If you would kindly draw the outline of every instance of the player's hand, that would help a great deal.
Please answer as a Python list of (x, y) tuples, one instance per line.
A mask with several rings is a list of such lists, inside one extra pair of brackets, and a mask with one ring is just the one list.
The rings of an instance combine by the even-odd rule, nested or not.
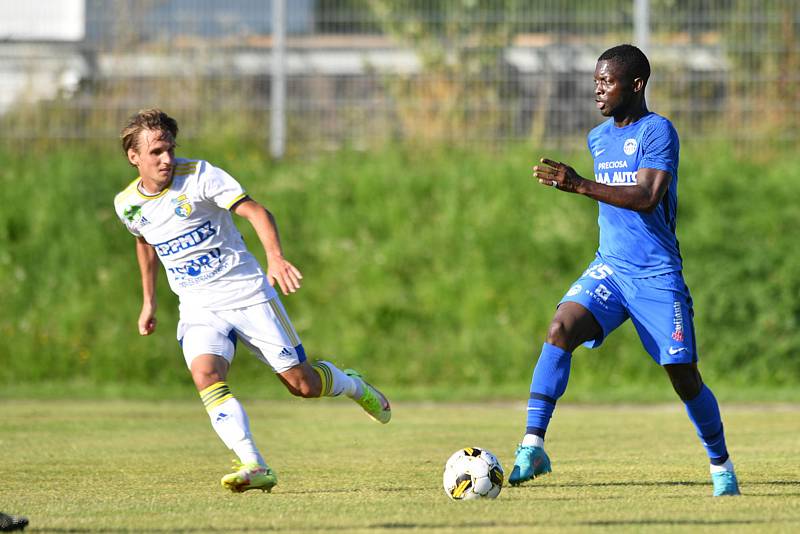
[(541, 158), (540, 164), (533, 167), (533, 176), (538, 179), (539, 183), (544, 185), (553, 187), (568, 192), (577, 193), (580, 185), (584, 179), (578, 175), (574, 169), (568, 165), (545, 158)]
[(288, 261), (282, 257), (273, 257), (268, 259), (268, 265), (267, 278), (270, 285), (274, 287), (276, 281), (284, 295), (296, 292), (301, 286), (300, 281), (303, 277), (300, 271)]
[(152, 334), (155, 331), (157, 322), (155, 315), (155, 307), (143, 306), (142, 310), (138, 319), (138, 328), (140, 335), (145, 336)]

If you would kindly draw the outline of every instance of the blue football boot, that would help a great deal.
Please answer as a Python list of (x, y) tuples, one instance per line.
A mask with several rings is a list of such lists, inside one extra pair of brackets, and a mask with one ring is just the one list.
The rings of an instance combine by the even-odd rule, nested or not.
[(527, 446), (519, 445), (516, 451), (516, 456), (513, 468), (508, 480), (513, 487), (534, 478), (551, 472), (551, 462), (546, 452), (541, 447)]

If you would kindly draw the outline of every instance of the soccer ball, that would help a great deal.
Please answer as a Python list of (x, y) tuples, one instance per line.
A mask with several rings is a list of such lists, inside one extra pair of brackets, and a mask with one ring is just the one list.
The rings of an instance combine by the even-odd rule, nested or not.
[(446, 462), (443, 475), (443, 487), (448, 496), (454, 500), (468, 500), (482, 498), (496, 498), (500, 493), (504, 480), (504, 471), (498, 459), (489, 451), (476, 447), (468, 447), (457, 451)]

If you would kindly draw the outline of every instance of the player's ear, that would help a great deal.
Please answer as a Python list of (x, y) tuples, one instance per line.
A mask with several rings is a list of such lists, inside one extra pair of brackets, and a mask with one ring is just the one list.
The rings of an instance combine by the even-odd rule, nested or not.
[(127, 152), (127, 157), (130, 164), (135, 167), (138, 167), (139, 157), (139, 155), (137, 151), (133, 148), (129, 148)]
[(640, 77), (636, 77), (633, 81), (633, 89), (635, 93), (642, 92), (640, 91), (644, 90), (645, 85), (645, 81), (644, 79)]

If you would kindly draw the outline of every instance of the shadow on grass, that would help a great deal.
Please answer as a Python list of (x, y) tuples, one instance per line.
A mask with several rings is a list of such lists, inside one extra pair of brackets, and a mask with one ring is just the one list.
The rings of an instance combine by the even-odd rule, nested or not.
[[(317, 526), (313, 529), (318, 532), (341, 532), (364, 531), (421, 530), (482, 529), (535, 528), (543, 525), (533, 522), (485, 521), (480, 522), (437, 524), (425, 524), (410, 522), (386, 523), (377, 523), (364, 526), (359, 525), (345, 526)], [(549, 527), (603, 527), (626, 526), (710, 526), (771, 524), (796, 524), (800, 521), (733, 520), (686, 520), (636, 519), (632, 520), (584, 521), (580, 522), (551, 523)], [(102, 532), (114, 534), (131, 533), (191, 533), (214, 532), (296, 532), (296, 527), (272, 527), (238, 528), (230, 527), (219, 529), (206, 527), (189, 529), (163, 528), (113, 529), (104, 528)], [(79, 534), (98, 532), (94, 529), (48, 528), (48, 532)]]

